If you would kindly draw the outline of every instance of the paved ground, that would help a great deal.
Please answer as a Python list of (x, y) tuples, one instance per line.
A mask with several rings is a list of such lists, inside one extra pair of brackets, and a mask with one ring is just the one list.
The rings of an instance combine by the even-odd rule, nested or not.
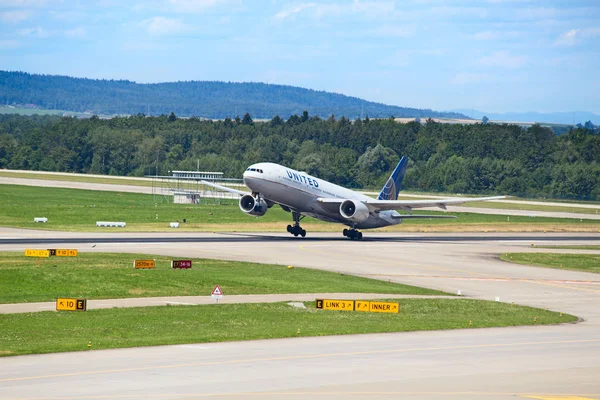
[[(227, 295), (219, 299), (218, 303), (223, 304), (248, 303), (271, 303), (289, 301), (301, 302), (319, 299), (355, 300), (364, 299), (381, 299), (432, 298), (459, 299), (459, 296), (434, 296), (367, 293), (313, 293), (309, 294), (282, 294), (260, 295)], [(202, 305), (217, 304), (216, 300), (210, 296), (188, 296), (154, 297), (119, 299), (87, 300), (86, 310), (98, 309), (119, 308), (176, 305)], [(37, 302), (33, 303), (0, 304), (0, 314), (27, 313), (31, 312), (54, 311), (56, 307), (56, 302)]]
[[(600, 234), (520, 235), (516, 238), (511, 235), (462, 235), (455, 240), (449, 235), (398, 235), (369, 233), (370, 241), (358, 242), (338, 239), (338, 235), (314, 234), (313, 240), (272, 240), (273, 235), (250, 235), (250, 240), (218, 240), (232, 235), (193, 234), (180, 236), (198, 240), (181, 243), (156, 240), (137, 243), (68, 243), (81, 251), (115, 251), (156, 253), (175, 256), (219, 258), (312, 267), (366, 276), (454, 292), (459, 289), (466, 295), (489, 300), (496, 299), (572, 313), (585, 319), (582, 323), (553, 326), (345, 336), (174, 346), (4, 358), (0, 364), (0, 398), (103, 398), (112, 399), (143, 398), (178, 399), (217, 398), (350, 399), (365, 398), (388, 399), (511, 399), (530, 396), (541, 398), (561, 395), (600, 398), (600, 278), (597, 274), (513, 265), (497, 260), (497, 254), (509, 251), (541, 251), (530, 244), (600, 244)], [(51, 233), (4, 229), (0, 234), (14, 238), (43, 237)], [(0, 243), (0, 250), (23, 250), (25, 243)], [(62, 233), (61, 237), (78, 237), (82, 235)]]

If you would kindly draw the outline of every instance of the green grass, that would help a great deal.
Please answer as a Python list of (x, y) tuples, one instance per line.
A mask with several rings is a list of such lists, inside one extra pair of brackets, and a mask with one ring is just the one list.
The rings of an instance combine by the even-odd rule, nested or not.
[(195, 306), (178, 306), (93, 310), (85, 312), (44, 312), (24, 314), (0, 314), (0, 356), (87, 350), (90, 340), (94, 349), (101, 349), (176, 344), (295, 337), (299, 328), (301, 336), (314, 336), (468, 328), (471, 320), (474, 328), (501, 326), (532, 325), (535, 316), (538, 324), (552, 324), (577, 321), (575, 316), (503, 303), (463, 299), (407, 299), (400, 301), (400, 314), (384, 314), (315, 310), (314, 303), (305, 303), (309, 309), (297, 309), (284, 303), (264, 304), (239, 304)]
[[(80, 253), (78, 257), (54, 257), (40, 260), (15, 253), (0, 253), (0, 303), (53, 301), (58, 297), (80, 297), (91, 299), (174, 296), (208, 296), (218, 283), (226, 295), (255, 294), (359, 292), (366, 293), (440, 295), (439, 291), (317, 270), (298, 268), (289, 269), (285, 266), (204, 259), (194, 259), (192, 270), (174, 270), (170, 268), (171, 257), (134, 254), (99, 253)], [(152, 270), (135, 270), (132, 265), (135, 258), (140, 259), (156, 258), (156, 268)]]
[(505, 253), (500, 256), (502, 260), (515, 263), (560, 269), (597, 273), (600, 273), (600, 254), (566, 254), (544, 253)]
[(537, 245), (534, 247), (539, 248), (560, 249), (565, 249), (584, 250), (600, 250), (600, 245), (568, 245), (546, 246), (539, 246)]
[[(586, 208), (563, 206), (531, 205), (533, 204), (519, 204), (499, 202), (475, 202), (471, 203), (466, 203), (460, 206), (478, 208), (499, 209), (522, 210), (530, 211), (535, 215), (535, 211), (556, 212), (565, 212), (577, 214), (600, 214), (600, 210), (594, 207)], [(578, 218), (575, 214), (572, 218)]]
[[(174, 204), (163, 196), (132, 193), (91, 191), (87, 190), (22, 186), (18, 185), (0, 185), (0, 203), (2, 207), (0, 214), (0, 226), (38, 229), (80, 231), (161, 231), (170, 230), (168, 222), (187, 220), (187, 224), (181, 224), (180, 230), (228, 231), (237, 230), (285, 231), (285, 226), (291, 222), (291, 214), (287, 213), (277, 206), (272, 207), (264, 216), (259, 218), (246, 215), (240, 211), (235, 200), (225, 201), (223, 205), (204, 205)], [(462, 228), (479, 227), (483, 225), (500, 226), (500, 230), (517, 227), (535, 227), (541, 229), (548, 225), (558, 226), (562, 229), (572, 228), (590, 230), (600, 230), (600, 221), (556, 218), (507, 216), (469, 213), (459, 213), (457, 219), (420, 219), (408, 220), (394, 230), (409, 230), (413, 227), (428, 227), (432, 229), (439, 227)], [(322, 230), (340, 230), (340, 225), (323, 223), (313, 219), (307, 219), (303, 222), (311, 224), (309, 231)], [(95, 226), (95, 221), (127, 221), (127, 228), (99, 228)], [(33, 217), (48, 217), (48, 224), (33, 223)], [(440, 212), (424, 211), (416, 210), (418, 214), (439, 216)]]

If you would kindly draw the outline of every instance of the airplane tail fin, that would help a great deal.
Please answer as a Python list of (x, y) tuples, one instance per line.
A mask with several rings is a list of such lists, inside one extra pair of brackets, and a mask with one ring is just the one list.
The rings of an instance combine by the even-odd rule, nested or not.
[(408, 161), (407, 157), (403, 156), (383, 187), (377, 199), (380, 200), (397, 200), (400, 189), (401, 184), (407, 169)]

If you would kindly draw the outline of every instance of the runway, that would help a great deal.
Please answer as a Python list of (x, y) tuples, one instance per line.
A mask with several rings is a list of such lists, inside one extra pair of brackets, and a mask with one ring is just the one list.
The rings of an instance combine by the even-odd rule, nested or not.
[[(447, 235), (433, 234), (414, 235), (370, 234), (367, 241), (349, 241), (332, 234), (313, 234), (310, 240), (296, 240), (277, 235), (161, 234), (118, 234), (111, 240), (110, 235), (61, 233), (52, 246), (66, 244), (81, 251), (108, 252), (143, 252), (174, 256), (218, 258), (311, 267), (406, 283), (455, 293), (459, 290), (469, 297), (510, 302), (566, 312), (582, 317), (584, 322), (564, 325), (324, 337), (158, 347), (2, 358), (0, 365), (0, 398), (100, 398), (115, 399), (142, 398), (179, 399), (212, 398), (352, 399), (363, 398), (390, 399), (507, 399), (558, 396), (600, 397), (600, 275), (588, 273), (522, 266), (502, 262), (497, 257), (498, 253), (514, 251), (545, 251), (530, 244), (600, 244), (600, 234)], [(21, 250), (35, 239), (34, 245), (45, 248), (44, 237), (53, 233), (3, 230), (0, 251)]]

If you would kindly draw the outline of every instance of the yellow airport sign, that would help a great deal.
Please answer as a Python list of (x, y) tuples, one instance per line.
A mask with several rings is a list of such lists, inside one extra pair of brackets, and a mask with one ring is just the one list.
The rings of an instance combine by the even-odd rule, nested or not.
[(87, 307), (87, 299), (63, 298), (58, 298), (56, 301), (56, 311), (86, 311)]
[(369, 312), (390, 313), (398, 313), (399, 311), (399, 304), (394, 302), (370, 302), (369, 307)]
[(46, 258), (50, 257), (50, 252), (49, 250), (31, 249), (25, 249), (25, 256), (30, 257), (35, 257)]
[(61, 257), (77, 257), (78, 255), (78, 250), (76, 249), (56, 249), (56, 251), (55, 255)]
[(336, 300), (316, 299), (316, 309), (330, 310), (351, 311), (354, 311), (354, 300)]
[(139, 269), (154, 269), (155, 267), (155, 260), (134, 260), (134, 268)]
[(357, 300), (356, 302), (355, 300), (355, 311), (364, 312), (369, 312), (370, 310), (370, 302), (368, 301)]

